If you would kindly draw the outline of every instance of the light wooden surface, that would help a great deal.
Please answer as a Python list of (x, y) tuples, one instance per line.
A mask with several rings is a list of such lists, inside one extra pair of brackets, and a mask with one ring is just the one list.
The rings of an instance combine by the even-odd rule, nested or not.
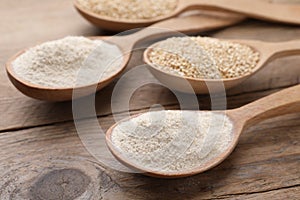
[[(300, 115), (296, 114), (280, 117), (263, 122), (246, 130), (242, 135), (239, 143), (232, 155), (217, 167), (205, 173), (188, 178), (173, 180), (161, 180), (142, 176), (116, 172), (102, 166), (86, 151), (77, 135), (72, 118), (72, 106), (70, 102), (62, 103), (47, 103), (34, 100), (24, 96), (15, 89), (9, 81), (5, 73), (4, 63), (13, 54), (25, 47), (34, 45), (40, 42), (58, 38), (68, 35), (98, 35), (103, 33), (83, 20), (72, 7), (72, 2), (68, 0), (39, 1), (31, 0), (18, 1), (14, 0), (8, 1), (0, 0), (0, 20), (1, 24), (0, 33), (0, 62), (2, 67), (0, 73), (0, 133), (0, 199), (73, 199), (77, 197), (81, 199), (279, 199), (299, 199), (300, 193)], [(229, 91), (227, 100), (229, 108), (236, 108), (286, 87), (300, 83), (300, 56), (293, 56), (274, 61), (253, 77), (241, 85)], [(286, 26), (252, 21), (214, 33), (208, 33), (219, 38), (261, 39), (267, 41), (284, 41), (292, 39), (300, 39), (300, 27)], [(133, 113), (145, 112), (152, 104), (161, 104), (170, 109), (178, 108), (176, 99), (168, 89), (155, 85), (147, 85), (136, 91), (131, 100), (130, 107)], [(97, 94), (97, 115), (102, 126), (107, 128), (114, 123), (110, 106), (110, 96), (115, 84), (111, 84), (102, 91)], [(129, 68), (141, 64), (142, 52), (137, 50), (130, 62)], [(210, 97), (201, 94), (198, 98), (201, 109), (209, 109)], [(145, 77), (131, 77), (127, 79), (128, 84), (141, 80), (146, 80), (152, 78), (145, 75)], [(121, 117), (124, 113), (126, 108), (120, 108), (118, 112)]]

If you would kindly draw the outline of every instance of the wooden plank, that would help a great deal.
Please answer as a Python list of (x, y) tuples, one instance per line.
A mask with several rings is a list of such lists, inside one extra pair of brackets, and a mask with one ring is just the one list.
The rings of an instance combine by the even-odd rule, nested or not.
[[(0, 101), (4, 105), (2, 111), (2, 119), (0, 122), (0, 132), (11, 130), (15, 130), (24, 128), (44, 125), (73, 120), (72, 107), (72, 102), (54, 103), (49, 103), (28, 99), (24, 102), (23, 99), (18, 98), (16, 99), (7, 99)], [(134, 95), (128, 103), (130, 106), (130, 110), (138, 110), (148, 108), (153, 105), (158, 104), (165, 106), (170, 105), (177, 105), (178, 101), (172, 92), (159, 86), (152, 85), (148, 85), (139, 89)], [(95, 102), (96, 111), (98, 116), (103, 116), (112, 114), (111, 105), (111, 99), (110, 97), (114, 86), (109, 86), (97, 94)], [(272, 93), (277, 90), (272, 91), (254, 92), (231, 96), (227, 97), (227, 104), (228, 108), (236, 108), (267, 95)], [(211, 110), (210, 101), (211, 101), (210, 96), (203, 95), (205, 96), (197, 96), (200, 109)], [(214, 98), (215, 104), (220, 106), (224, 103), (222, 98)], [(129, 111), (126, 107), (123, 107), (116, 109), (116, 113)], [(195, 96), (186, 94), (183, 98), (188, 99)], [(115, 103), (118, 104), (122, 103), (125, 101), (121, 98)], [(89, 113), (84, 115), (89, 118)], [(122, 92), (127, 93), (128, 89)], [(191, 103), (190, 107), (195, 107)]]
[(224, 197), (224, 199), (245, 200), (264, 199), (281, 200), (283, 199), (296, 200), (299, 198), (300, 194), (300, 188), (299, 186), (295, 186), (297, 187), (293, 187), (284, 189), (279, 189), (265, 192), (259, 193), (250, 194), (234, 195), (228, 197)]
[[(0, 144), (2, 148), (0, 155), (0, 195), (1, 199), (11, 198), (16, 199), (44, 198), (51, 199), (55, 194), (58, 199), (63, 199), (63, 195), (80, 196), (82, 200), (88, 197), (92, 199), (180, 199), (191, 198), (200, 199), (223, 198), (244, 194), (261, 193), (278, 189), (299, 186), (300, 182), (300, 148), (299, 144), (300, 138), (300, 114), (293, 114), (266, 121), (261, 124), (251, 128), (244, 132), (236, 149), (222, 164), (209, 171), (189, 178), (170, 180), (164, 180), (137, 175), (118, 172), (101, 165), (86, 151), (78, 137), (73, 123), (69, 122), (53, 125), (12, 132), (5, 132), (0, 135)], [(113, 122), (112, 116), (107, 116), (99, 119), (103, 128), (107, 129)], [(92, 131), (93, 126), (87, 119), (84, 124)], [(105, 144), (98, 140), (100, 146)]]

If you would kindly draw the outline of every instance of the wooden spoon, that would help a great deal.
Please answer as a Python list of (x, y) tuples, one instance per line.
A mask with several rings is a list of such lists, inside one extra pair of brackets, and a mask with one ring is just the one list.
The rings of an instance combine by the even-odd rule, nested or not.
[[(220, 163), (228, 157), (234, 149), (238, 143), (239, 138), (244, 129), (249, 126), (253, 125), (266, 119), (282, 115), (291, 113), (300, 112), (300, 85), (299, 85), (286, 89), (266, 97), (244, 106), (236, 109), (225, 111), (217, 111), (222, 114), (227, 115), (233, 124), (232, 139), (225, 151), (204, 163), (202, 166), (188, 171), (183, 171), (175, 173), (168, 173), (155, 170), (146, 170), (136, 166), (135, 164), (126, 159), (123, 155), (124, 155), (119, 148), (115, 147), (111, 139), (114, 129), (120, 122), (114, 125), (107, 131), (106, 136), (106, 141), (109, 148), (112, 153), (120, 162), (129, 167), (151, 176), (163, 178), (176, 178), (189, 176), (203, 172), (212, 168)], [(198, 112), (214, 112), (212, 111), (188, 111), (195, 114)], [(130, 120), (139, 116), (136, 115), (125, 120)], [(215, 124), (211, 124), (212, 127)]]
[[(114, 80), (125, 68), (130, 58), (133, 47), (140, 41), (154, 37), (159, 37), (164, 35), (173, 34), (175, 30), (187, 34), (189, 33), (193, 33), (201, 31), (207, 31), (231, 25), (239, 22), (245, 18), (229, 15), (223, 16), (195, 15), (181, 18), (176, 18), (164, 21), (130, 35), (123, 36), (103, 37), (90, 37), (93, 39), (105, 40), (110, 43), (114, 44), (119, 47), (124, 56), (122, 66), (114, 75), (94, 84), (82, 87), (76, 87), (76, 97), (86, 96), (95, 92), (95, 89), (100, 90)], [(25, 49), (15, 55), (7, 61), (6, 66), (7, 73), (9, 78), (16, 88), (26, 95), (33, 98), (49, 101), (66, 101), (72, 99), (73, 88), (52, 88), (35, 85), (24, 80), (15, 73), (12, 66), (12, 62), (21, 55), (26, 52), (27, 49)], [(171, 31), (172, 28), (174, 31)]]
[(96, 14), (91, 11), (86, 9), (77, 1), (74, 2), (74, 6), (83, 17), (95, 25), (105, 29), (118, 31), (127, 30), (135, 28), (148, 26), (159, 21), (176, 16), (188, 10), (192, 10), (199, 9), (203, 10), (226, 11), (242, 14), (250, 17), (259, 19), (272, 21), (293, 24), (300, 24), (300, 5), (293, 4), (273, 3), (268, 1), (256, 0), (209, 0), (178, 0), (177, 6), (175, 10), (167, 15), (151, 19), (137, 19), (133, 20), (127, 19), (116, 19)]
[[(275, 43), (252, 40), (226, 40), (242, 44), (247, 45), (256, 51), (260, 53), (260, 59), (256, 66), (251, 73), (246, 74), (243, 76), (233, 78), (221, 79), (206, 79), (190, 78), (172, 74), (161, 70), (153, 65), (149, 59), (148, 56), (150, 52), (158, 43), (156, 43), (147, 48), (144, 54), (144, 60), (148, 65), (150, 70), (155, 77), (161, 82), (170, 88), (180, 91), (188, 93), (206, 94), (209, 93), (221, 92), (227, 89), (231, 88), (240, 84), (266, 66), (266, 64), (276, 58), (280, 57), (293, 55), (300, 54), (300, 40), (295, 40), (284, 42), (279, 42)], [(192, 87), (194, 91), (190, 90), (190, 86)], [(188, 84), (186, 84), (188, 80)]]

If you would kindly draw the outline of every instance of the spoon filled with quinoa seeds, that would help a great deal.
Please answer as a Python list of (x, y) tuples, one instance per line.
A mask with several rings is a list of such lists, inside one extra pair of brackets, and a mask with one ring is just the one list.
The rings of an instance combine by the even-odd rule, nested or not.
[(203, 10), (224, 11), (240, 14), (244, 16), (265, 20), (293, 24), (300, 24), (300, 5), (285, 3), (277, 3), (272, 1), (252, 0), (215, 0), (211, 1), (205, 0), (75, 0), (74, 4), (79, 13), (90, 22), (104, 29), (119, 31), (148, 26), (154, 23), (179, 15), (185, 11), (199, 9)]
[(246, 127), (253, 125), (266, 119), (287, 114), (300, 112), (300, 84), (286, 89), (236, 109), (224, 111), (202, 111), (166, 110), (150, 112), (138, 115), (132, 116), (113, 125), (106, 133), (106, 140), (108, 147), (114, 156), (123, 164), (137, 171), (146, 175), (163, 178), (176, 178), (194, 175), (210, 169), (219, 164), (229, 156), (237, 144), (241, 134)]
[[(173, 37), (156, 43), (147, 48), (144, 54), (144, 60), (148, 65), (151, 72), (158, 80), (170, 88), (184, 92), (202, 94), (220, 92), (238, 85), (257, 72), (264, 67), (266, 63), (278, 57), (300, 54), (300, 40), (295, 40), (275, 43), (252, 40), (223, 40), (214, 38), (197, 36), (199, 37)], [(190, 85), (194, 89), (190, 90)]]

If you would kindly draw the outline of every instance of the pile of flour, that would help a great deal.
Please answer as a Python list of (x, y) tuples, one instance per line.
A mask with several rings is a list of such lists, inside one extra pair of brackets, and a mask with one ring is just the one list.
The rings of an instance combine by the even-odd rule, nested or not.
[(69, 36), (62, 39), (44, 43), (28, 50), (17, 58), (12, 64), (14, 71), (19, 78), (35, 85), (53, 88), (72, 88), (75, 86), (83, 86), (97, 83), (99, 81), (105, 79), (119, 71), (121, 67), (123, 59), (122, 53), (117, 46), (100, 40), (91, 40), (85, 37)]
[(232, 133), (233, 125), (231, 121), (226, 115), (212, 112), (200, 112), (182, 111), (179, 110), (175, 111), (160, 111), (145, 113), (131, 120), (122, 122), (114, 128), (111, 136), (111, 140), (118, 152), (124, 157), (130, 161), (133, 165), (150, 172), (175, 173), (190, 171), (207, 163), (225, 151), (228, 147), (232, 139)]

